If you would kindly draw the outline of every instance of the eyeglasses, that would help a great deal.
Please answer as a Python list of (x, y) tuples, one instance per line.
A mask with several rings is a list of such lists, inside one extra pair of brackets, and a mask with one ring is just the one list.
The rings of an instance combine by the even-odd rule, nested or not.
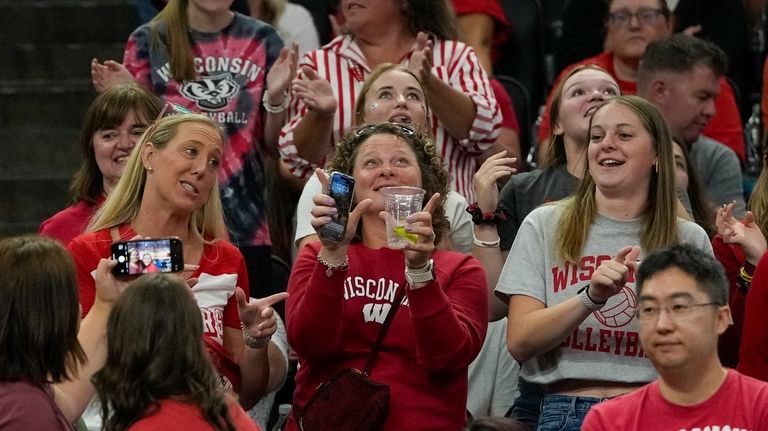
[(354, 136), (359, 137), (366, 138), (377, 132), (393, 132), (404, 136), (411, 137), (415, 135), (415, 130), (407, 125), (399, 123), (394, 123), (384, 122), (370, 125), (366, 125), (358, 128), (354, 131)]
[(624, 10), (617, 11), (609, 14), (609, 23), (614, 27), (625, 27), (630, 24), (632, 17), (637, 18), (638, 23), (644, 26), (648, 26), (655, 25), (663, 14), (662, 9), (641, 9), (634, 13)]
[(662, 308), (657, 305), (645, 304), (640, 304), (636, 311), (636, 315), (642, 323), (649, 323), (656, 322), (660, 315), (662, 310), (666, 311), (670, 319), (677, 321), (683, 320), (691, 315), (694, 309), (698, 307), (711, 306), (722, 306), (722, 304), (714, 302), (688, 304), (683, 302), (674, 302), (670, 304), (665, 304)]
[(175, 115), (186, 114), (191, 114), (195, 113), (191, 110), (178, 104), (170, 102), (166, 102), (157, 117), (154, 121), (149, 127), (146, 132), (146, 136), (150, 136), (156, 127), (157, 123), (163, 118)]

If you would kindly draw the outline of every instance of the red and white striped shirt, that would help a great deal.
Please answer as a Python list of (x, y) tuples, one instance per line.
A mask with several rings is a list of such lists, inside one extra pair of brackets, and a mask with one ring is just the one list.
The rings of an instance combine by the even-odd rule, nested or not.
[[(485, 72), (482, 68), (472, 48), (462, 42), (435, 40), (433, 50), (433, 74), (454, 88), (469, 96), (475, 104), (476, 113), (467, 139), (457, 140), (448, 133), (432, 110), (431, 119), (436, 145), (452, 177), (452, 188), (466, 197), (469, 202), (474, 202), (473, 176), (478, 166), (476, 157), (488, 149), (497, 136), (502, 117)], [(338, 104), (334, 119), (333, 141), (338, 142), (345, 130), (354, 125), (355, 103), (364, 80), (371, 71), (358, 45), (350, 36), (339, 36), (320, 49), (306, 54), (299, 65), (311, 68), (330, 83)], [(281, 157), (293, 175), (304, 178), (320, 165), (301, 158), (293, 141), (293, 130), (308, 109), (300, 100), (294, 98), (289, 107), (289, 120), (280, 133), (279, 148)], [(413, 50), (403, 57), (401, 64), (407, 66)]]

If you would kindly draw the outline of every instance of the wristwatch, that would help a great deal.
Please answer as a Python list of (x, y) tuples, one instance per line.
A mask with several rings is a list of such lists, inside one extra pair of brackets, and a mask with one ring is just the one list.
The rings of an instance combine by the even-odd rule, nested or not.
[(606, 302), (597, 302), (592, 299), (588, 290), (590, 285), (589, 283), (577, 292), (577, 296), (582, 303), (588, 310), (592, 311), (596, 311), (602, 309), (606, 304)]
[(408, 284), (412, 286), (417, 283), (423, 283), (431, 281), (435, 279), (434, 267), (434, 263), (433, 259), (429, 259), (428, 263), (424, 267), (418, 268), (409, 268), (406, 264), (405, 276)]

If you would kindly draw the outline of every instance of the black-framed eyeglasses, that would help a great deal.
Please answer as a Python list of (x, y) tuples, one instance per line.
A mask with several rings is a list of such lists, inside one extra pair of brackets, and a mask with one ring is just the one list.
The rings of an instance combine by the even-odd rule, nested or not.
[(380, 123), (362, 126), (354, 130), (354, 135), (357, 137), (366, 138), (369, 136), (378, 132), (394, 132), (401, 135), (410, 137), (415, 135), (415, 130), (408, 125), (400, 123), (381, 122), (383, 123)]
[(677, 302), (661, 306), (654, 304), (640, 304), (636, 311), (636, 315), (639, 320), (644, 323), (656, 322), (660, 315), (662, 310), (666, 311), (670, 319), (677, 321), (683, 320), (691, 315), (694, 310), (699, 307), (712, 306), (724, 306), (716, 302), (696, 303), (691, 304), (678, 302)]
[(658, 21), (660, 17), (664, 15), (663, 11), (660, 9), (641, 9), (634, 13), (627, 10), (620, 10), (609, 14), (608, 16), (610, 24), (615, 27), (625, 27), (630, 24), (632, 17), (635, 17), (641, 25), (646, 26), (655, 25)]

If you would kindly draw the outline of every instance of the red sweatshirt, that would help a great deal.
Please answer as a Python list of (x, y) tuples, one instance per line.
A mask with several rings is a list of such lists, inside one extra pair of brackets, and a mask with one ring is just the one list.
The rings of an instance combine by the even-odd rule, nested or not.
[[(418, 430), (422, 429), (459, 430), (464, 426), (467, 391), (467, 367), (482, 347), (487, 325), (487, 300), (486, 277), (478, 261), (470, 255), (438, 250), (433, 253), (437, 279), (418, 289), (408, 290), (385, 338), (370, 376), (374, 382), (389, 384), (391, 391), (389, 414), (383, 430)], [(298, 354), (300, 363), (293, 402), (299, 412), (313, 393), (316, 387), (344, 368), (363, 369), (382, 324), (398, 291), (406, 288), (404, 255), (402, 251), (385, 248), (374, 250), (359, 244), (350, 245), (348, 253), (350, 262), (348, 271), (334, 271), (330, 277), (326, 275), (326, 267), (317, 261), (319, 242), (305, 246), (295, 262), (288, 287), (290, 295), (286, 304), (288, 341)], [(289, 419), (288, 430), (297, 430), (293, 414)]]

